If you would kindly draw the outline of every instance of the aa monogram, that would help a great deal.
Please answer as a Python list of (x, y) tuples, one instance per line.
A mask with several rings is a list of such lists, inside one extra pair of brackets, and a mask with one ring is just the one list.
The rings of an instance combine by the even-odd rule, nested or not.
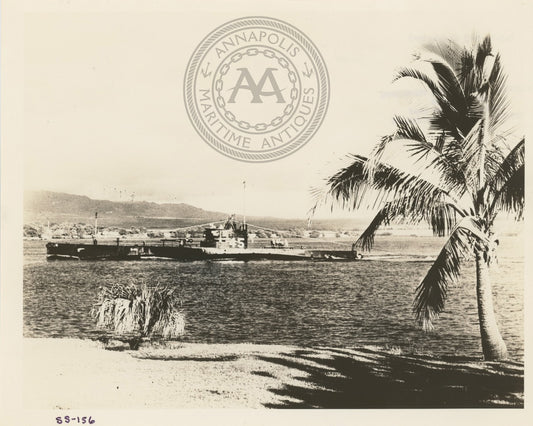
[(296, 151), (311, 139), (324, 119), (329, 99), (329, 79), (323, 59), (314, 44), (300, 31), (292, 26), (277, 19), (260, 17), (251, 17), (231, 21), (216, 29), (201, 42), (190, 59), (184, 81), (184, 89), (186, 109), (197, 132), (209, 145), (219, 152), (234, 159), (251, 162), (266, 162), (282, 158)]

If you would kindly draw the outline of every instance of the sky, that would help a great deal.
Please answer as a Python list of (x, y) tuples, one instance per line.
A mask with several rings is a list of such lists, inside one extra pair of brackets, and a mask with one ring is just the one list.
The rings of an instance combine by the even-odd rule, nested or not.
[[(436, 6), (430, 10), (424, 2), (405, 2), (401, 8), (365, 2), (337, 2), (333, 8), (325, 6), (326, 2), (183, 2), (147, 2), (140, 8), (121, 6), (116, 2), (96, 2), (94, 6), (68, 7), (53, 1), (51, 7), (36, 8), (25, 16), (24, 47), (24, 188), (34, 190), (49, 190), (84, 195), (100, 199), (188, 203), (209, 210), (241, 213), (243, 209), (243, 181), (246, 181), (246, 213), (250, 215), (288, 217), (305, 217), (313, 204), (310, 188), (322, 186), (324, 179), (344, 164), (348, 153), (367, 153), (380, 137), (392, 131), (393, 114), (419, 115), (428, 94), (422, 87), (411, 82), (391, 83), (395, 70), (410, 63), (421, 45), (429, 41), (450, 38), (469, 44), (473, 33), (490, 34), (509, 74), (509, 91), (518, 123), (525, 107), (524, 91), (527, 71), (523, 66), (523, 40), (517, 22), (521, 10), (502, 12), (489, 5), (483, 8), (463, 6), (460, 14), (452, 7)], [(230, 159), (210, 148), (197, 134), (188, 119), (183, 100), (182, 83), (188, 60), (199, 42), (216, 27), (235, 18), (254, 15), (271, 16), (288, 22), (307, 34), (321, 52), (328, 69), (331, 88), (329, 108), (322, 126), (304, 147), (286, 158), (269, 163), (251, 164)], [(317, 217), (349, 217), (351, 213), (327, 206), (317, 211)], [(518, 127), (517, 138), (524, 133)]]

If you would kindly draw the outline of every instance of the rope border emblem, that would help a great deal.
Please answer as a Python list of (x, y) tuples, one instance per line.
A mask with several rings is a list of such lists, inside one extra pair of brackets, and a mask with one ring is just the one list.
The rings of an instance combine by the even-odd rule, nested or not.
[[(245, 17), (230, 21), (218, 27), (204, 38), (196, 48), (188, 63), (184, 79), (184, 96), (186, 111), (195, 129), (205, 142), (224, 155), (240, 161), (257, 163), (274, 161), (286, 157), (304, 146), (314, 135), (324, 120), (329, 102), (329, 76), (323, 59), (319, 51), (310, 39), (298, 29), (287, 23), (278, 19), (266, 17)], [(250, 152), (232, 147), (213, 136), (207, 128), (199, 115), (195, 105), (194, 86), (195, 78), (199, 70), (200, 63), (206, 51), (210, 49), (214, 41), (231, 31), (249, 28), (254, 26), (271, 28), (286, 34), (298, 41), (312, 60), (318, 76), (318, 102), (316, 110), (309, 124), (304, 131), (295, 139), (276, 150), (267, 152)]]

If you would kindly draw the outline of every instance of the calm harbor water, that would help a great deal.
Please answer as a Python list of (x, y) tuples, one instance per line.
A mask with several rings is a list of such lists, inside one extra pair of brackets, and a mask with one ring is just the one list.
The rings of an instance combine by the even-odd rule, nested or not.
[[(430, 237), (396, 236), (377, 237), (375, 251), (364, 262), (297, 262), (275, 261), (235, 262), (222, 261), (186, 262), (146, 260), (126, 262), (112, 261), (46, 261), (44, 241), (24, 241), (24, 336), (29, 337), (95, 337), (99, 332), (94, 327), (90, 312), (99, 288), (117, 283), (169, 283), (179, 288), (186, 317), (186, 341), (215, 343), (240, 342), (341, 346), (374, 345), (400, 348), (406, 353), (476, 356), (481, 354), (475, 297), (474, 264), (466, 265), (460, 284), (450, 289), (445, 311), (437, 322), (433, 332), (425, 333), (417, 326), (411, 310), (414, 289), (430, 266), (444, 240)], [(512, 357), (520, 360), (523, 356), (523, 242), (521, 237), (514, 236), (503, 239), (499, 254), (499, 261), (492, 273), (498, 322)]]

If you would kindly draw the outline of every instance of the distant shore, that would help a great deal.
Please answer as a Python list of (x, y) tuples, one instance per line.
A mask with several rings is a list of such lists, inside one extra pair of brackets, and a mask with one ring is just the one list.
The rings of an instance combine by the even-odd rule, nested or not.
[(513, 362), (485, 363), (471, 359), (406, 356), (374, 347), (350, 348), (308, 348), (280, 345), (175, 343), (160, 346), (141, 346), (136, 352), (118, 344), (114, 350), (106, 350), (100, 342), (75, 339), (34, 339), (24, 338), (24, 406), (37, 409), (61, 409), (96, 408), (100, 409), (137, 408), (394, 408), (524, 407), (524, 372), (522, 363)]

